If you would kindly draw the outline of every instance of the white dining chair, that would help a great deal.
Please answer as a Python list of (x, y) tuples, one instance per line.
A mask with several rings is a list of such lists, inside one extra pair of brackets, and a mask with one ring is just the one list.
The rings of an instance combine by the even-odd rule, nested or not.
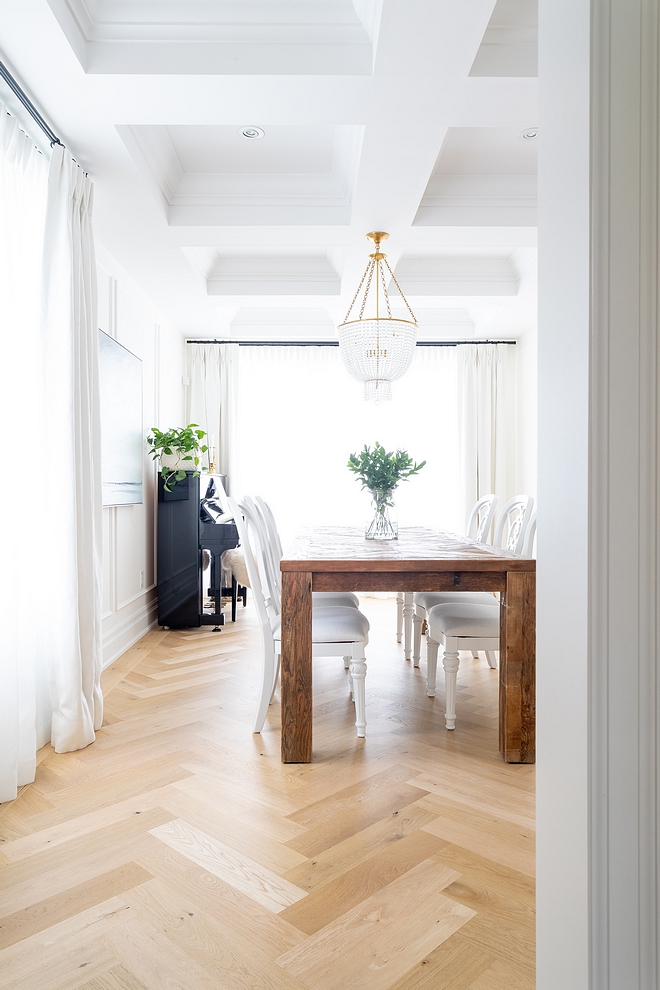
[[(485, 604), (458, 600), (460, 596), (454, 594), (454, 601), (436, 605), (430, 608), (427, 614), (427, 694), (433, 698), (435, 694), (438, 649), (443, 645), (443, 666), (445, 673), (446, 707), (446, 729), (454, 729), (456, 718), (455, 704), (457, 675), (460, 661), (459, 654), (461, 650), (468, 650), (477, 656), (480, 650), (486, 651), (490, 666), (495, 666), (491, 659), (499, 649), (500, 619), (500, 606), (494, 599)], [(521, 556), (532, 558), (535, 554), (535, 544), (537, 524), (536, 511), (528, 516)], [(509, 531), (516, 546), (520, 545), (520, 535), (516, 535), (517, 526), (510, 526)]]
[[(489, 542), (495, 510), (498, 502), (498, 497), (491, 493), (482, 497), (474, 504), (469, 517), (467, 527), (467, 537), (472, 540), (485, 543)], [(401, 644), (402, 630), (404, 630), (404, 658), (410, 661), (412, 631), (416, 594), (400, 591), (397, 595), (397, 642)]]
[[(257, 495), (253, 501), (246, 495), (245, 499), (252, 508), (256, 516), (262, 523), (262, 534), (264, 541), (268, 546), (271, 578), (271, 582), (279, 604), (281, 581), (279, 567), (282, 554), (282, 546), (272, 510), (262, 497)], [(351, 592), (312, 592), (312, 608), (340, 606), (347, 607), (359, 608), (359, 598)], [(343, 656), (343, 663), (346, 670), (350, 669), (351, 656)]]
[(537, 513), (534, 510), (530, 518), (526, 534), (522, 555), (525, 557), (532, 558), (536, 556)]
[(456, 685), (459, 666), (459, 651), (464, 650), (473, 652), (482, 650), (489, 653), (499, 650), (500, 605), (492, 598), (493, 604), (443, 604), (432, 607), (427, 614), (427, 696), (435, 697), (438, 650), (443, 645), (443, 664), (445, 679), (446, 708), (445, 712), (446, 728), (453, 731), (456, 720)]
[[(496, 524), (493, 545), (510, 552), (522, 554), (526, 534), (532, 513), (534, 501), (531, 495), (516, 495), (505, 503)], [(420, 663), (422, 626), (430, 609), (438, 605), (451, 604), (470, 604), (490, 606), (499, 604), (492, 594), (485, 592), (416, 592), (413, 597), (413, 665), (418, 668)], [(493, 650), (484, 648), (489, 666), (494, 669), (498, 666)], [(478, 542), (488, 542), (486, 539)]]
[[(262, 729), (275, 688), (280, 665), (281, 643), (281, 626), (279, 602), (279, 593), (271, 583), (270, 570), (266, 563), (267, 553), (262, 545), (261, 526), (255, 516), (253, 507), (244, 500), (240, 504), (230, 497), (229, 502), (231, 512), (237, 527), (262, 635), (262, 679), (260, 696), (253, 731), (258, 733)], [(350, 688), (355, 707), (357, 737), (364, 737), (366, 728), (365, 681), (366, 674), (365, 649), (368, 643), (369, 621), (357, 608), (345, 606), (327, 606), (312, 609), (312, 656), (350, 656)]]
[[(270, 506), (261, 496), (256, 496), (255, 502), (265, 522), (277, 564), (277, 568), (279, 573), (279, 562), (284, 554), (274, 515)], [(336, 606), (359, 607), (359, 599), (353, 592), (312, 592), (313, 607)]]

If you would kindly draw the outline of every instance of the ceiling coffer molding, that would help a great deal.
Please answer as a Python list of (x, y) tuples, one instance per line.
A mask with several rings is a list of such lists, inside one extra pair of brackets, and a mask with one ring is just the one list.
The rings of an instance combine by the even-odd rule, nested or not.
[(476, 127), (448, 128), (442, 148), (414, 221), (415, 225), (478, 226), (535, 226), (537, 221), (537, 151), (535, 141), (521, 139), (522, 126), (518, 128)]
[(405, 255), (395, 268), (395, 275), (405, 293), (410, 296), (514, 296), (518, 294), (519, 278), (508, 257), (476, 257), (412, 256)]
[(325, 255), (301, 255), (297, 256), (267, 255), (247, 257), (218, 255), (207, 277), (207, 291), (209, 295), (291, 295), (319, 295), (323, 296), (340, 295), (340, 278)]
[(363, 127), (358, 125), (316, 126), (264, 125), (265, 138), (257, 142), (248, 141), (241, 135), (240, 126), (226, 125), (121, 126), (117, 129), (141, 174), (166, 216), (170, 226), (342, 225), (350, 223), (352, 200), (362, 144)]
[(535, 77), (538, 73), (538, 0), (498, 0), (475, 58), (470, 72), (470, 76), (507, 77)]
[(250, 75), (368, 75), (372, 73), (382, 0), (47, 0), (86, 73)]

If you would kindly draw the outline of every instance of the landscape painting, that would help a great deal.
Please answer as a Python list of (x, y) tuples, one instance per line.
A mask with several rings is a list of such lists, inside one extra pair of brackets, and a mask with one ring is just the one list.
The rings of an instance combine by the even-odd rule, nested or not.
[(99, 329), (100, 405), (101, 409), (103, 506), (142, 503), (143, 467), (142, 376), (142, 361), (107, 334)]

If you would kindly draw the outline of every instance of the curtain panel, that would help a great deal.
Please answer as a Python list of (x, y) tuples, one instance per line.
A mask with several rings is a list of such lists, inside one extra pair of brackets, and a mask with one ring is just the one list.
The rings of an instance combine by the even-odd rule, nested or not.
[(36, 751), (50, 739), (51, 708), (45, 662), (35, 621), (44, 595), (35, 593), (35, 580), (41, 588), (48, 585), (39, 562), (47, 559), (40, 551), (38, 515), (44, 514), (49, 481), (41, 469), (41, 437), (37, 403), (40, 369), (38, 353), (40, 306), (39, 292), (49, 163), (0, 103), (0, 354), (4, 374), (0, 397), (0, 409), (6, 450), (12, 449), (16, 470), (6, 471), (0, 490), (0, 552), (2, 559), (2, 582), (0, 603), (0, 803), (15, 798), (18, 787), (35, 779)]
[(476, 344), (457, 347), (458, 415), (458, 441), (460, 464), (460, 501), (464, 518), (463, 529), (475, 501), (487, 494), (495, 493), (500, 500), (500, 508), (513, 493), (508, 490), (508, 475), (507, 386), (506, 382), (507, 344)]
[(49, 681), (53, 710), (51, 742), (58, 753), (75, 750), (90, 744), (102, 722), (103, 708), (100, 680), (102, 665), (101, 642), (102, 497), (101, 492), (101, 444), (98, 349), (96, 268), (92, 222), (93, 185), (63, 147), (54, 145), (50, 162), (44, 242), (41, 331), (44, 462), (47, 477), (57, 481), (49, 487), (49, 511), (57, 523), (49, 537), (51, 557), (58, 578), (49, 585), (48, 620), (49, 644), (47, 649)]
[(207, 443), (216, 449), (216, 472), (227, 476), (232, 494), (238, 494), (235, 486), (237, 459), (238, 423), (237, 396), (239, 349), (237, 344), (188, 344), (188, 370), (189, 384), (186, 408), (187, 423), (194, 422), (208, 433)]
[(0, 485), (0, 548), (3, 564), (3, 583), (0, 604), (0, 803), (16, 798), (17, 788), (35, 779), (37, 750), (50, 741), (58, 752), (74, 750), (91, 743), (103, 717), (100, 685), (101, 547), (100, 438), (98, 395), (96, 292), (91, 212), (92, 184), (61, 147), (54, 147), (50, 164), (0, 104), (0, 350), (5, 376), (0, 401), (6, 448), (17, 464)]

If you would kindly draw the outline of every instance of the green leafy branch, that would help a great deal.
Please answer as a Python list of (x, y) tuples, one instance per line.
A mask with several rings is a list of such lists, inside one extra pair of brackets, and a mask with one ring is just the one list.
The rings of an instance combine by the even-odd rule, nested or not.
[(366, 445), (358, 454), (352, 453), (349, 457), (347, 467), (357, 475), (357, 480), (361, 481), (362, 487), (374, 491), (391, 491), (402, 481), (419, 472), (427, 462), (415, 463), (406, 450), (388, 451), (377, 441), (373, 449)]
[[(199, 476), (200, 454), (208, 451), (208, 445), (199, 443), (208, 434), (197, 425), (191, 422), (187, 427), (162, 431), (155, 427), (151, 427), (151, 433), (147, 438), (147, 442), (152, 459), (156, 460), (165, 455), (177, 458), (177, 465), (172, 468), (162, 467), (160, 472), (163, 479), (165, 491), (171, 492), (174, 485), (185, 478), (187, 470), (192, 470), (194, 478)], [(200, 469), (206, 471), (206, 467)]]

